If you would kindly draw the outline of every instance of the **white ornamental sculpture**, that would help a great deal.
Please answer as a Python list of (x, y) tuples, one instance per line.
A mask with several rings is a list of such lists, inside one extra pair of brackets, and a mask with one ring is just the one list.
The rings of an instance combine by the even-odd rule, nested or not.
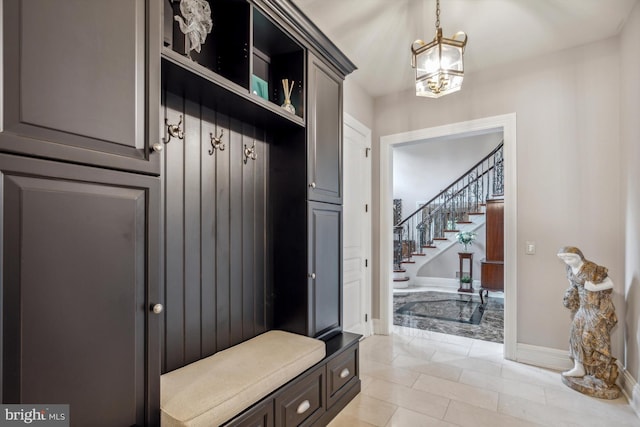
[(191, 50), (194, 50), (200, 54), (201, 46), (205, 42), (207, 35), (211, 32), (213, 25), (211, 17), (211, 11), (209, 3), (205, 0), (181, 0), (180, 7), (181, 16), (176, 15), (174, 18), (179, 24), (181, 32), (187, 36), (189, 40), (189, 47), (187, 55), (190, 57)]

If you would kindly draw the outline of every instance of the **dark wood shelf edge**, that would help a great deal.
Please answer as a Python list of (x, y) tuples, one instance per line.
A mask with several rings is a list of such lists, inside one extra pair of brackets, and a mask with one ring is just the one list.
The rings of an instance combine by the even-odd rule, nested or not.
[(247, 89), (226, 79), (212, 71), (165, 47), (162, 51), (162, 84), (168, 91), (180, 94), (184, 93), (186, 97), (199, 101), (204, 105), (224, 114), (236, 117), (258, 126), (273, 125), (274, 120), (284, 126), (291, 126), (299, 128), (305, 128), (305, 121), (300, 117), (287, 112), (279, 106), (250, 93)]

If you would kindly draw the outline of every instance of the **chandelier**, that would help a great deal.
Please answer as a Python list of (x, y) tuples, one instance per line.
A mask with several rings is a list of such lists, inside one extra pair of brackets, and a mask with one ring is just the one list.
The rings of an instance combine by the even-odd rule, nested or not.
[(463, 31), (458, 32), (451, 38), (443, 38), (440, 23), (440, 0), (436, 2), (436, 37), (429, 43), (419, 40), (414, 41), (411, 46), (412, 56), (412, 66), (416, 71), (416, 95), (426, 97), (437, 98), (460, 90), (464, 78), (463, 55), (467, 40), (467, 36)]

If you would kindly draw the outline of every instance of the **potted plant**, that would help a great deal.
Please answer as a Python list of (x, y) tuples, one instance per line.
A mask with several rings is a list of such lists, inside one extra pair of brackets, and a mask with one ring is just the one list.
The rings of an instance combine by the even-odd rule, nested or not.
[(475, 240), (477, 235), (475, 232), (464, 231), (462, 232), (458, 232), (455, 237), (458, 242), (464, 246), (464, 251), (467, 252), (467, 247), (472, 244), (474, 240)]
[(472, 283), (472, 278), (470, 276), (466, 275), (464, 275), (460, 280), (461, 283), (468, 284)]

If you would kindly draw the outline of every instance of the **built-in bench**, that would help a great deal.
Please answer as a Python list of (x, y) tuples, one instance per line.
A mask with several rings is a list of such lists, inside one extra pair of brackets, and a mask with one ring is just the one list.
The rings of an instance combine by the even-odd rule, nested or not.
[(225, 350), (161, 376), (161, 421), (163, 426), (217, 426), (232, 418), (324, 359), (325, 355), (325, 343), (319, 340), (282, 331), (273, 330)]
[(161, 424), (166, 427), (183, 426), (250, 426), (254, 425), (271, 426), (326, 425), (360, 390), (358, 354), (359, 335), (342, 333), (324, 341), (282, 331), (273, 330), (206, 358), (161, 376)]

